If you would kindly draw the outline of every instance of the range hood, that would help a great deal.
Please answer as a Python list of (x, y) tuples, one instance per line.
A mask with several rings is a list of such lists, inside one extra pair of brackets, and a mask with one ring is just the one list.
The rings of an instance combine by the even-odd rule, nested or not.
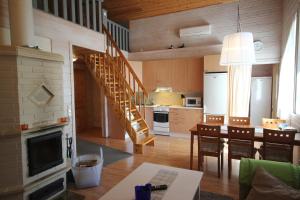
[(155, 90), (155, 92), (173, 92), (172, 87), (157, 87)]

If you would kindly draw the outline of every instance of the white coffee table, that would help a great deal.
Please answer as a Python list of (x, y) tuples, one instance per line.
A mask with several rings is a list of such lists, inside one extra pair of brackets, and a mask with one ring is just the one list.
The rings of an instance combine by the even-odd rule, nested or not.
[(135, 193), (134, 189), (136, 185), (142, 185), (147, 183), (157, 174), (159, 170), (163, 169), (172, 171), (176, 171), (178, 173), (174, 181), (169, 187), (163, 197), (163, 200), (193, 200), (200, 199), (200, 182), (202, 178), (203, 174), (202, 172), (183, 169), (161, 165), (149, 163), (145, 162), (136, 169), (119, 183), (115, 186), (102, 197), (101, 196), (100, 200), (135, 200)]

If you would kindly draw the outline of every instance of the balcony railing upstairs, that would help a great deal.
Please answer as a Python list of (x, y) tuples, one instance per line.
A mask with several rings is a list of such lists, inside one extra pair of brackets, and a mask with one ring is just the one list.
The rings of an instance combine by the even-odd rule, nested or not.
[(85, 27), (98, 32), (102, 32), (102, 24), (108, 27), (107, 28), (111, 34), (121, 50), (129, 51), (129, 31), (127, 28), (120, 25), (108, 19), (103, 19), (102, 4), (101, 6), (102, 0), (33, 0), (33, 7), (69, 21)]
[(104, 25), (108, 31), (109, 31), (113, 38), (116, 43), (121, 50), (129, 51), (129, 33), (128, 29), (108, 19), (107, 18), (106, 23), (104, 20)]

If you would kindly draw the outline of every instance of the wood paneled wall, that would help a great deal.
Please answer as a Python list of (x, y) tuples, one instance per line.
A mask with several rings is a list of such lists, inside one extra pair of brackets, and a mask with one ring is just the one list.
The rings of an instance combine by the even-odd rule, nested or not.
[(77, 133), (83, 132), (95, 128), (101, 129), (101, 111), (102, 113), (101, 106), (101, 93), (98, 87), (88, 71), (87, 71), (85, 63), (75, 62), (74, 65), (74, 82), (75, 104), (75, 109), (76, 129)]
[[(151, 58), (151, 53), (146, 53), (149, 51), (160, 50), (166, 50), (172, 44), (176, 47), (184, 43), (186, 47), (185, 57), (195, 56), (196, 51), (199, 57), (210, 54), (214, 51), (216, 46), (221, 44), (225, 35), (236, 32), (237, 28), (236, 24), (237, 16), (237, 3), (224, 4), (212, 6), (159, 16), (130, 21), (130, 48), (131, 52), (139, 52), (134, 55), (143, 58), (142, 54), (146, 54), (147, 58)], [(248, 31), (253, 32), (255, 40), (260, 40), (264, 43), (264, 47), (261, 51), (257, 53), (256, 57), (259, 64), (274, 63), (279, 62), (280, 56), (281, 27), (282, 23), (282, 0), (241, 0), (240, 7), (242, 31)], [(212, 26), (212, 35), (198, 37), (180, 38), (178, 32), (180, 28), (195, 26), (206, 25), (209, 24)], [(196, 48), (207, 46), (206, 51), (200, 51)], [(219, 46), (216, 54), (221, 53), (221, 46)], [(157, 56), (157, 51), (152, 54)], [(177, 49), (172, 52), (176, 53)], [(134, 57), (129, 55), (129, 57)]]
[(143, 62), (143, 83), (145, 87), (148, 91), (152, 91), (159, 87), (172, 87), (174, 91), (181, 92), (198, 92), (202, 94), (203, 90), (203, 58), (190, 58), (188, 59), (179, 59), (165, 60), (147, 61)]

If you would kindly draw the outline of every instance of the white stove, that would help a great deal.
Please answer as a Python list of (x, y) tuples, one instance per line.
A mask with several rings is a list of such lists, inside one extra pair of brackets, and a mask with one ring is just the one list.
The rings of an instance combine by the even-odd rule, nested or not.
[(158, 106), (153, 108), (153, 129), (155, 134), (164, 135), (170, 135), (169, 124), (169, 107), (167, 106)]

